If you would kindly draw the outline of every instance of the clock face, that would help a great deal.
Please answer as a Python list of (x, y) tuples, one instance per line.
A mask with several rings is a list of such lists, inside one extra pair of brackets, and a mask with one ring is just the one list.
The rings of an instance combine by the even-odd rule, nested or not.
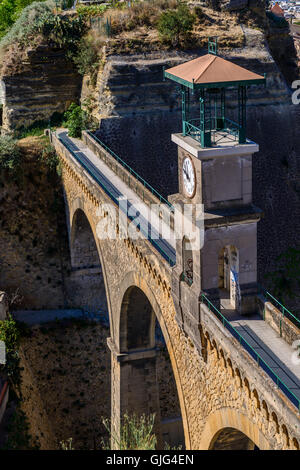
[(184, 186), (186, 192), (189, 197), (193, 197), (195, 190), (195, 183), (196, 185), (195, 177), (195, 173), (194, 168), (192, 162), (190, 158), (186, 157), (183, 161), (182, 169)]

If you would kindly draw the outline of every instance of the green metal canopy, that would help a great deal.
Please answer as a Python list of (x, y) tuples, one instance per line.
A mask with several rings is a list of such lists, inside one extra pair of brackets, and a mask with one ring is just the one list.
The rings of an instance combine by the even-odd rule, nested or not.
[[(259, 75), (222, 58), (217, 55), (217, 40), (213, 42), (209, 40), (208, 47), (209, 53), (205, 55), (168, 69), (164, 71), (164, 76), (181, 85), (182, 107), (182, 135), (190, 136), (200, 143), (202, 147), (210, 147), (214, 145), (218, 145), (226, 139), (232, 142), (236, 141), (240, 144), (246, 143), (246, 87), (252, 85), (261, 85), (266, 83), (266, 77)], [(238, 115), (237, 123), (226, 117), (226, 95), (225, 90), (229, 87), (236, 88), (238, 105), (237, 107)], [(194, 92), (199, 98), (200, 110), (196, 117), (191, 117), (191, 96)]]

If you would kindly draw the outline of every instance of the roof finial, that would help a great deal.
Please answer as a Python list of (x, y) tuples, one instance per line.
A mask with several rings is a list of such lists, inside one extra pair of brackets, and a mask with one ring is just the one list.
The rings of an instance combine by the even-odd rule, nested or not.
[(208, 40), (208, 53), (216, 55), (218, 54), (218, 38), (216, 37), (209, 37)]

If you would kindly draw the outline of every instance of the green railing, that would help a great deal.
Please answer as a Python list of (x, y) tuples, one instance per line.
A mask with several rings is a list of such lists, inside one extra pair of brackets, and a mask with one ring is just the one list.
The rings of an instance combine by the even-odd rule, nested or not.
[(269, 292), (264, 288), (261, 286), (259, 286), (260, 291), (266, 298), (270, 298), (277, 308), (277, 309), (281, 311), (282, 315), (282, 318), (287, 318), (291, 321), (299, 328), (300, 328), (300, 319), (298, 318), (293, 314), (285, 307)]
[(264, 370), (268, 375), (276, 384), (280, 389), (287, 397), (297, 408), (300, 412), (300, 398), (297, 397), (281, 379), (276, 375), (272, 369), (262, 358), (250, 345), (236, 329), (231, 324), (226, 318), (210, 301), (202, 292), (201, 297), (202, 301), (216, 317), (220, 320), (223, 325), (244, 348), (256, 362), (258, 366)]
[[(64, 146), (70, 153), (80, 164), (94, 180), (105, 192), (115, 204), (119, 207), (119, 200), (117, 194), (113, 194), (107, 184), (105, 184), (105, 181), (100, 179), (96, 173), (86, 164), (80, 156), (80, 154), (76, 153), (65, 140), (56, 135), (56, 133), (53, 133), (62, 146)], [(146, 238), (155, 248), (169, 264), (172, 268), (176, 262), (176, 254), (174, 251), (174, 257), (169, 256), (161, 246), (160, 242), (148, 237), (149, 233), (145, 231), (141, 226), (140, 229), (143, 234)], [(136, 224), (136, 220), (135, 216), (130, 216), (127, 212), (126, 214), (129, 220)]]
[(90, 131), (86, 131), (87, 134), (98, 143), (102, 147), (121, 165), (133, 176), (149, 191), (156, 197), (158, 198), (160, 202), (165, 204), (170, 208), (173, 213), (174, 209), (174, 208), (172, 204), (166, 199), (148, 183), (137, 173), (123, 160), (112, 150), (104, 143)]
[[(216, 144), (220, 140), (226, 141), (224, 135), (218, 138), (216, 136), (218, 132), (224, 132), (228, 135), (230, 142), (231, 140), (238, 141), (239, 139), (239, 135), (241, 128), (239, 124), (225, 117), (222, 121), (222, 127), (218, 127), (219, 118), (212, 116), (211, 118), (207, 118), (205, 122), (205, 132), (210, 132), (212, 139), (212, 143)], [(201, 135), (204, 131), (201, 129), (200, 120), (201, 119), (195, 118), (187, 121), (183, 121), (184, 131), (184, 135), (189, 135), (197, 141), (201, 142)]]

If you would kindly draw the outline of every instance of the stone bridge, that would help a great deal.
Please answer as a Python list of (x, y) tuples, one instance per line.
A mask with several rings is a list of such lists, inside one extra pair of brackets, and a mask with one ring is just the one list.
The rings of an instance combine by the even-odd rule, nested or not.
[[(162, 446), (156, 364), (155, 330), (157, 321), (163, 334), (171, 361), (180, 403), (186, 449), (299, 449), (300, 437), (299, 405), (300, 393), (299, 383), (300, 365), (293, 365), (291, 358), (294, 352), (292, 344), (299, 335), (299, 329), (265, 297), (255, 291), (256, 271), (256, 224), (261, 216), (258, 209), (248, 207), (251, 200), (251, 154), (258, 149), (253, 143), (232, 151), (245, 170), (242, 177), (244, 191), (241, 197), (248, 209), (244, 211), (211, 212), (205, 219), (205, 246), (191, 255), (193, 259), (192, 276), (188, 277), (185, 265), (185, 249), (181, 240), (152, 240), (124, 235), (123, 228), (108, 208), (108, 203), (117, 205), (118, 199), (125, 196), (133, 206), (138, 203), (144, 207), (157, 202), (161, 210), (154, 225), (167, 222), (168, 204), (129, 169), (119, 158), (88, 132), (84, 132), (82, 140), (68, 138), (66, 130), (58, 130), (50, 135), (61, 163), (69, 232), (72, 267), (78, 274), (78, 282), (84, 283), (86, 302), (91, 305), (103, 302), (105, 292), (110, 321), (110, 337), (107, 342), (111, 352), (112, 373), (111, 401), (112, 433), (118, 435), (121, 419), (124, 413), (156, 413), (155, 429), (159, 445)], [(225, 295), (226, 285), (224, 267), (224, 249), (231, 256), (231, 245), (239, 254), (240, 278), (242, 300), (240, 314), (235, 314), (236, 287), (233, 302)], [(171, 137), (178, 143), (180, 160), (184, 151), (194, 155), (193, 145), (178, 135)], [(116, 227), (117, 237), (99, 239), (99, 223), (102, 232)], [(202, 161), (203, 178), (209, 176), (205, 162), (215, 162), (218, 158), (212, 153)], [(236, 178), (237, 172), (233, 162), (229, 161), (227, 148), (227, 160)], [(180, 197), (176, 195), (169, 198), (172, 203)], [(143, 219), (139, 228), (142, 231)]]

